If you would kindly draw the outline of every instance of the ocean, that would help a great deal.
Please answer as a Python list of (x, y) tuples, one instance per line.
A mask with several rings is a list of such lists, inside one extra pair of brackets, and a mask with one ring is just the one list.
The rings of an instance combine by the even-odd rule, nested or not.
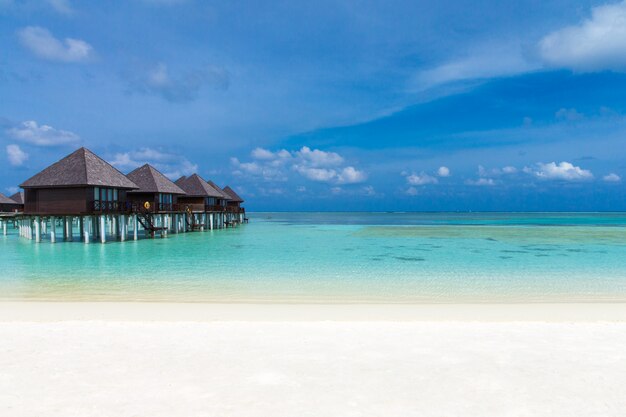
[(44, 300), (61, 301), (143, 301), (249, 303), (519, 303), (546, 302), (626, 302), (626, 213), (248, 213), (251, 222), (232, 229), (189, 233), (135, 241), (84, 244), (80, 242), (37, 243), (18, 237), (16, 230), (9, 229), (9, 236), (0, 236), (0, 301)]

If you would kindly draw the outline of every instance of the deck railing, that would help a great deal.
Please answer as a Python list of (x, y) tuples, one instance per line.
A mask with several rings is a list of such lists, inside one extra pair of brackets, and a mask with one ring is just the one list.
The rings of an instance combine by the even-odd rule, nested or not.
[[(181, 204), (165, 203), (151, 204), (147, 209), (143, 203), (126, 201), (94, 201), (92, 207), (94, 213), (119, 214), (125, 214), (145, 212), (157, 213), (158, 212), (185, 212), (189, 210), (196, 212), (202, 210), (202, 206), (195, 204)], [(210, 212), (245, 213), (245, 209), (241, 207), (231, 206), (205, 205), (203, 211)]]

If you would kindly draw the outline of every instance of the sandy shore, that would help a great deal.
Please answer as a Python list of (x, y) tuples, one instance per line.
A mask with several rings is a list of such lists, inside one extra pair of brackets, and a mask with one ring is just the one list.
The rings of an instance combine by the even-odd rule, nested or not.
[(626, 307), (618, 304), (479, 306), (373, 306), (205, 305), (118, 303), (0, 303), (0, 416), (291, 416), (618, 416), (626, 411)]

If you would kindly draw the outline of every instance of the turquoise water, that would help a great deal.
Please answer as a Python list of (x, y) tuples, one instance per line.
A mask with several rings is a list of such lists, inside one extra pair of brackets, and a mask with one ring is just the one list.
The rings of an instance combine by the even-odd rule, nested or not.
[(212, 302), (579, 302), (626, 301), (626, 214), (487, 213), (483, 214), (429, 213), (249, 213), (251, 223), (232, 229), (172, 235), (164, 239), (85, 244), (77, 242), (38, 243), (18, 238), (15, 230), (9, 230), (9, 236), (0, 236), (0, 300), (122, 300)]

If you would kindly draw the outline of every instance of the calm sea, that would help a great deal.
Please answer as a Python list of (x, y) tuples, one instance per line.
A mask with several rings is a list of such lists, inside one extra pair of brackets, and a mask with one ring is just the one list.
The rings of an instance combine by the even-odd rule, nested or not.
[(0, 236), (0, 300), (126, 300), (204, 302), (509, 302), (626, 302), (626, 213), (562, 213), (249, 213), (250, 223), (233, 229), (172, 235), (164, 239), (85, 244), (77, 242), (37, 243), (18, 238), (14, 229), (6, 237)]

